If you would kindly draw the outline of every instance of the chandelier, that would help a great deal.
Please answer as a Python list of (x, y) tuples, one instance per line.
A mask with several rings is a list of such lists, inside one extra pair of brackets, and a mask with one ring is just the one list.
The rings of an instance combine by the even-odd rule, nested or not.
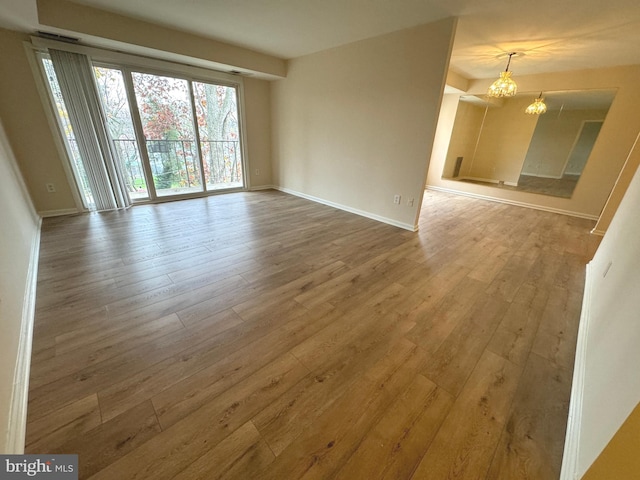
[(529, 114), (538, 115), (543, 114), (547, 111), (547, 107), (542, 96), (542, 91), (539, 96), (535, 99), (533, 103), (528, 106), (525, 110), (525, 113)]
[(516, 52), (508, 53), (508, 62), (505, 71), (500, 73), (500, 77), (489, 87), (487, 94), (490, 97), (510, 97), (515, 95), (517, 91), (517, 84), (511, 78), (511, 73), (509, 69), (511, 58)]

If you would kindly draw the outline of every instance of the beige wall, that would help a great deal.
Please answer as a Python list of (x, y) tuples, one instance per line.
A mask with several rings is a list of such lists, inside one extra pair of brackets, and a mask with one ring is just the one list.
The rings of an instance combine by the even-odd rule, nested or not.
[[(3, 73), (0, 77), (0, 116), (4, 121), (6, 133), (12, 144), (14, 153), (36, 209), (40, 212), (75, 209), (75, 204), (62, 163), (57, 151), (52, 132), (46, 117), (43, 103), (39, 94), (23, 43), (29, 36), (15, 32), (0, 29), (0, 63)], [(56, 188), (56, 193), (48, 193), (45, 185), (52, 182)]]
[(638, 206), (640, 202), (640, 170), (635, 175), (604, 238), (588, 267), (585, 291), (577, 348), (576, 362), (572, 392), (564, 470), (575, 465), (563, 478), (581, 478), (640, 401), (640, 377), (637, 372), (640, 361), (640, 325), (638, 321), (640, 309), (640, 225), (638, 221)]
[[(408, 228), (413, 228), (416, 223), (449, 57), (455, 26), (455, 19), (446, 20), (366, 40), (292, 60), (289, 64), (287, 78), (273, 83), (273, 161), (274, 183), (281, 188)], [(401, 206), (393, 203), (394, 195), (402, 195)], [(406, 204), (407, 199), (414, 199), (413, 207)]]
[(443, 172), (443, 177), (452, 178), (454, 173), (457, 157), (463, 157), (459, 176), (466, 176), (470, 175), (470, 169), (475, 151), (485, 109), (485, 107), (480, 106), (467, 102), (460, 102), (456, 114), (453, 129)]
[(638, 477), (640, 470), (640, 455), (637, 454), (640, 450), (640, 404), (638, 404), (603, 451), (585, 474), (582, 480), (615, 480), (632, 479)]
[[(435, 148), (432, 153), (427, 185), (519, 203), (532, 205), (551, 210), (571, 213), (597, 219), (601, 212), (640, 129), (640, 117), (635, 113), (640, 106), (640, 91), (637, 87), (637, 80), (640, 76), (640, 65), (613, 68), (524, 76), (513, 75), (519, 86), (519, 92), (534, 92), (568, 90), (617, 88), (617, 93), (587, 165), (571, 199), (552, 197), (523, 192), (503, 190), (481, 185), (464, 184), (440, 178), (451, 132), (451, 113), (443, 109), (436, 136)], [(484, 93), (492, 80), (473, 81), (469, 93), (475, 94)], [(447, 101), (448, 108), (456, 109), (453, 101)]]
[[(0, 296), (0, 376), (0, 430), (3, 434), (0, 438), (0, 453), (22, 453), (25, 417), (21, 418), (27, 412), (20, 404), (19, 391), (26, 393), (26, 377), (20, 375), (28, 374), (27, 366), (18, 367), (19, 361), (19, 346), (28, 338), (25, 331), (32, 319), (29, 315), (29, 292), (34, 292), (31, 287), (36, 288), (30, 282), (34, 279), (32, 275), (37, 267), (37, 259), (35, 253), (37, 245), (39, 222), (25, 188), (3, 128), (0, 123), (0, 206)], [(18, 396), (14, 397), (14, 388), (18, 389)], [(28, 353), (23, 358), (29, 359)]]
[(558, 112), (549, 112), (545, 115), (540, 115), (533, 138), (522, 169), (523, 174), (556, 178), (561, 178), (567, 165), (567, 161), (576, 141), (578, 135), (581, 131), (583, 123), (588, 120), (603, 120), (606, 116), (607, 110), (563, 110), (559, 121)]
[(272, 185), (271, 162), (271, 123), (270, 114), (271, 110), (270, 99), (270, 82), (258, 79), (244, 78), (245, 123), (248, 165), (249, 172), (246, 173), (249, 181), (249, 188), (258, 188), (262, 186), (268, 186)]
[(88, 6), (63, 0), (37, 0), (38, 19), (40, 24), (74, 32), (90, 43), (104, 43), (105, 39), (118, 43), (117, 48), (131, 53), (148, 54), (155, 57), (154, 52), (164, 55), (174, 54), (173, 60), (180, 61), (185, 58), (190, 59), (189, 63), (199, 60), (199, 66), (207, 66), (225, 71), (234, 69), (275, 78), (286, 76), (285, 60), (279, 58), (181, 31), (109, 12)]
[(604, 234), (607, 230), (613, 218), (622, 199), (625, 194), (634, 175), (640, 166), (640, 131), (634, 145), (631, 150), (622, 170), (599, 218), (594, 231), (600, 234)]
[[(517, 185), (520, 173), (538, 118), (537, 116), (523, 115), (524, 110), (530, 102), (530, 99), (522, 98), (514, 98), (513, 101), (504, 102), (499, 106), (489, 108), (481, 131), (477, 149), (469, 175), (476, 178), (502, 181), (508, 184)], [(519, 121), (514, 121), (515, 117)]]

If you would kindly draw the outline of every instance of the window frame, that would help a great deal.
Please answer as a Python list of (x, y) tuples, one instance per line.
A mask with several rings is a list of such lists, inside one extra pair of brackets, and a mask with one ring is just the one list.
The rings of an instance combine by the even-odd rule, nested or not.
[[(60, 129), (60, 121), (56, 112), (40, 56), (47, 53), (47, 48), (55, 48), (88, 55), (93, 66), (117, 69), (123, 72), (130, 110), (133, 117), (138, 117), (137, 104), (129, 85), (132, 71), (157, 75), (171, 76), (189, 82), (189, 89), (192, 90), (192, 82), (200, 82), (235, 88), (238, 113), (238, 124), (239, 134), (238, 145), (240, 150), (242, 171), (242, 186), (222, 189), (208, 190), (203, 183), (203, 192), (188, 193), (179, 195), (156, 196), (155, 189), (148, 200), (136, 200), (134, 204), (157, 203), (244, 191), (249, 190), (249, 161), (246, 144), (246, 120), (244, 103), (244, 84), (242, 76), (227, 73), (207, 68), (155, 58), (147, 57), (82, 45), (63, 42), (31, 36), (31, 44), (25, 43), (33, 52), (32, 58), (36, 60), (38, 71), (40, 75), (40, 88), (45, 89), (49, 111), (47, 116), (60, 143), (64, 166), (78, 210), (87, 211), (77, 179), (75, 170)], [(148, 166), (147, 149), (140, 142), (139, 120), (133, 118), (140, 155), (144, 157)], [(200, 157), (200, 145), (198, 151)]]

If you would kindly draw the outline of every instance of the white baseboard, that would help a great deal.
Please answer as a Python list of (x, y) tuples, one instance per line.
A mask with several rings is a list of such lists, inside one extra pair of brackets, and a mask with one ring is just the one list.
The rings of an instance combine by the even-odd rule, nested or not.
[(42, 211), (38, 212), (38, 214), (41, 218), (50, 217), (61, 216), (66, 215), (70, 215), (79, 213), (78, 209), (72, 208), (70, 209), (64, 209), (50, 210)]
[(265, 190), (278, 189), (272, 185), (261, 185), (259, 186), (252, 186), (247, 189), (250, 191), (258, 191)]
[(574, 368), (564, 449), (560, 480), (576, 480), (580, 478), (578, 468), (583, 399), (584, 395), (584, 384), (586, 363), (587, 341), (587, 336), (589, 329), (590, 312), (589, 308), (592, 291), (592, 273), (591, 262), (586, 267), (586, 274), (581, 316), (579, 325)]
[(557, 176), (559, 175), (545, 175), (530, 173), (521, 172), (521, 175), (532, 177), (544, 178), (553, 179), (562, 179), (563, 175)]
[(7, 454), (24, 454), (26, 427), (29, 383), (33, 329), (35, 314), (36, 292), (41, 230), (42, 220), (39, 218), (35, 235), (32, 241), (29, 268), (27, 275), (27, 281), (23, 304), (17, 359), (14, 374), (13, 388), (9, 415), (9, 422), (6, 443)]
[(468, 192), (432, 185), (428, 185), (426, 189), (476, 198), (523, 207), (560, 214), (597, 221), (599, 217), (596, 215), (592, 215), (561, 209), (512, 200)]
[[(464, 180), (481, 182), (494, 184), (499, 186), (501, 182), (505, 185), (517, 187), (518, 186), (517, 182), (505, 181), (494, 179), (485, 178), (468, 176), (461, 176), (454, 179), (457, 180)], [(453, 179), (447, 178), (448, 181)]]
[(283, 187), (273, 186), (272, 188), (280, 191), (322, 204), (358, 215), (381, 222), (397, 227), (414, 232), (418, 231), (418, 225), (412, 225), (398, 221), (369, 212), (364, 211), (316, 197), (300, 192)]

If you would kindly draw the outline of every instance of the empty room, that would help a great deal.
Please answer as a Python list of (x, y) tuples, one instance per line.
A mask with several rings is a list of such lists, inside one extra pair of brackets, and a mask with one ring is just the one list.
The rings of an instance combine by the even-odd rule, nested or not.
[(640, 7), (624, 2), (547, 4), (483, 2), (300, 1), (191, 2), (100, 0), (0, 0), (0, 321), (0, 423), (2, 430), (0, 478), (37, 478), (50, 472), (81, 479), (583, 479), (636, 478), (640, 473), (638, 427), (640, 420), (639, 343), (640, 237), (636, 208), (640, 199), (640, 94)]

